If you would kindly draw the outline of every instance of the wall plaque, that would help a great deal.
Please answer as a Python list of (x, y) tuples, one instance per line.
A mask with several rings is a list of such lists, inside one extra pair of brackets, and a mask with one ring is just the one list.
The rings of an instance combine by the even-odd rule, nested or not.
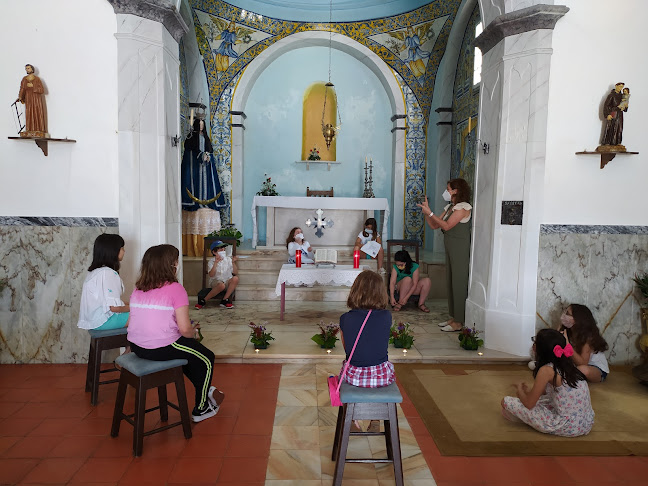
[(502, 225), (522, 225), (523, 211), (523, 201), (502, 201), (502, 205), (501, 222)]

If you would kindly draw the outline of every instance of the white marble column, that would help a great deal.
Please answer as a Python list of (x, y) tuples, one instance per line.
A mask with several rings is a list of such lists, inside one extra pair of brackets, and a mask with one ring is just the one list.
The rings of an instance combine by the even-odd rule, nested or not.
[[(539, 233), (542, 215), (548, 95), (552, 35), (555, 22), (569, 10), (561, 6), (537, 5), (499, 16), (492, 21), (475, 43), (484, 51), (480, 103), (479, 140), (490, 145), (489, 155), (479, 151), (476, 163), (476, 185), (474, 202), (470, 285), (466, 311), (466, 325), (485, 329), (486, 347), (519, 355), (528, 355), (535, 326)], [(524, 201), (522, 225), (501, 225), (502, 201)]]
[(180, 179), (180, 145), (173, 146), (171, 140), (174, 136), (181, 136), (179, 122), (179, 61), (178, 40), (186, 31), (186, 26), (175, 9), (162, 0), (126, 2), (111, 0), (117, 14), (118, 74), (119, 112), (118, 117), (119, 169), (119, 231), (126, 241), (126, 251), (121, 273), (128, 296), (136, 278), (142, 255), (150, 246), (167, 243), (181, 249), (181, 226), (179, 193)]
[(405, 114), (396, 114), (391, 117), (392, 125), (392, 148), (393, 152), (392, 157), (393, 162), (392, 197), (391, 204), (393, 208), (393, 222), (391, 236), (387, 235), (382, 236), (385, 242), (388, 238), (399, 239), (404, 238), (404, 211), (403, 206), (405, 199), (406, 152), (405, 141), (406, 143), (406, 121), (407, 119)]

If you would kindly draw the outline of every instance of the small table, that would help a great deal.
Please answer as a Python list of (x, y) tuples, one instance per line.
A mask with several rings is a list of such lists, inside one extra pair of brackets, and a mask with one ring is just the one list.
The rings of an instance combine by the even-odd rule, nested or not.
[(324, 285), (346, 286), (351, 287), (355, 280), (360, 273), (369, 267), (363, 266), (356, 269), (351, 265), (322, 266), (318, 267), (314, 264), (302, 264), (301, 268), (296, 268), (295, 264), (284, 264), (280, 271), (275, 289), (276, 295), (281, 296), (281, 303), (280, 320), (284, 321), (285, 305), (285, 288), (286, 284), (295, 286), (304, 284), (310, 287), (315, 284)]

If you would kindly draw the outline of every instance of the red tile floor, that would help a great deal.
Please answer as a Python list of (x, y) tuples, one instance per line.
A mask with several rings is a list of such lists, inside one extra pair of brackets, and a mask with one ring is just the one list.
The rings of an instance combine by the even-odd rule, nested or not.
[[(226, 392), (226, 398), (217, 417), (193, 426), (193, 439), (185, 440), (179, 427), (145, 438), (143, 457), (132, 458), (132, 427), (123, 422), (118, 439), (109, 436), (117, 384), (101, 386), (97, 407), (89, 406), (89, 394), (84, 392), (85, 365), (0, 365), (0, 484), (164, 485), (185, 484), (264, 485), (281, 370), (281, 365), (216, 364), (215, 383)], [(404, 395), (403, 409), (438, 486), (500, 485), (505, 486), (619, 485), (628, 486), (648, 485), (648, 457), (442, 457), (410, 400)], [(154, 411), (147, 415), (147, 427), (156, 426), (157, 418)], [(148, 394), (147, 408), (156, 402), (156, 393), (152, 391)], [(132, 407), (133, 397), (131, 392), (127, 401)], [(432, 481), (412, 482), (418, 486)], [(267, 483), (279, 486), (282, 480)], [(193, 400), (191, 392), (188, 397), (191, 407)]]

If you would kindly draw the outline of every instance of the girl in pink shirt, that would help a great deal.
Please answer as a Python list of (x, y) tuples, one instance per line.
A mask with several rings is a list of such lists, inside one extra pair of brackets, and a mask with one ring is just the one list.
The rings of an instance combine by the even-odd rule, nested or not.
[(192, 421), (199, 422), (216, 415), (225, 395), (211, 384), (213, 373), (214, 353), (194, 339), (195, 329), (189, 318), (187, 291), (177, 280), (176, 275), (178, 266), (179, 250), (173, 246), (164, 244), (149, 248), (143, 256), (139, 278), (136, 283), (136, 288), (131, 295), (128, 337), (133, 352), (140, 358), (155, 361), (163, 361), (175, 359), (186, 359), (189, 363), (182, 369), (195, 388), (195, 406), (192, 413)]

